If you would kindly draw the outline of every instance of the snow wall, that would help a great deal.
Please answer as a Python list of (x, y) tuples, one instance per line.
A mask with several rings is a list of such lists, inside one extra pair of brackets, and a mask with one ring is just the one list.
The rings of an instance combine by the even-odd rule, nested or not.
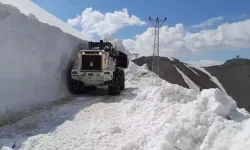
[(0, 2), (0, 122), (2, 117), (7, 115), (6, 114), (20, 111), (30, 107), (34, 107), (39, 105), (45, 103), (69, 96), (68, 90), (66, 85), (67, 79), (67, 72), (70, 65), (77, 53), (79, 42), (86, 42), (76, 37), (66, 33), (57, 27), (39, 22), (34, 15), (27, 16), (23, 14), (16, 8), (10, 5), (5, 5)]

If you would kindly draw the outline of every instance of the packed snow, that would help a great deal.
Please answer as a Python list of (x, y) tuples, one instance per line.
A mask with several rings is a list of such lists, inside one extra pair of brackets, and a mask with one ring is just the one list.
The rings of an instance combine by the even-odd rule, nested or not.
[(171, 60), (169, 61), (174, 61), (176, 60), (172, 57), (166, 57)]
[[(19, 7), (20, 3), (20, 9), (24, 11), (26, 9), (31, 12), (33, 9), (32, 1), (20, 0), (0, 0), (0, 70), (0, 93), (1, 97), (0, 102), (0, 124), (2, 119), (1, 115), (6, 113), (11, 114), (25, 109), (26, 111), (30, 107), (39, 106), (40, 104), (66, 97), (68, 96), (68, 92), (66, 84), (68, 64), (74, 59), (77, 53), (79, 42), (86, 42), (72, 35), (65, 33), (58, 28), (38, 21), (32, 17), (24, 15), (16, 8), (10, 5), (2, 4), (1, 2), (15, 4)], [(41, 10), (36, 7), (33, 8), (38, 12)]]
[[(103, 94), (102, 89), (98, 89), (95, 94), (67, 98), (66, 79), (67, 69), (70, 62), (74, 57), (78, 45), (82, 36), (37, 6), (31, 0), (0, 0), (0, 25), (0, 66), (1, 70), (0, 79), (0, 91), (1, 99), (0, 114), (12, 109), (16, 111), (35, 104), (47, 103), (47, 105), (31, 112), (26, 116), (14, 123), (0, 125), (0, 148), (5, 149), (19, 149), (23, 150), (38, 149), (91, 149), (109, 150), (116, 149), (127, 150), (156, 149), (179, 150), (244, 150), (250, 148), (250, 114), (243, 109), (238, 109), (235, 101), (228, 95), (216, 78), (212, 76), (204, 69), (192, 66), (208, 74), (211, 78), (224, 92), (218, 89), (207, 89), (200, 91), (195, 87), (189, 89), (163, 80), (153, 73), (149, 71), (146, 64), (140, 67), (131, 62), (129, 68), (125, 70), (126, 78), (125, 89), (120, 96), (110, 96)], [(124, 50), (127, 54), (120, 40), (112, 40), (114, 44)], [(1, 3), (15, 5), (18, 9), (3, 4)], [(65, 99), (58, 101), (50, 102), (61, 98)]]
[(83, 40), (92, 40), (92, 38), (90, 38), (90, 36), (85, 33), (82, 32), (82, 33), (73, 28), (69, 25), (59, 19), (46, 11), (40, 7), (30, 0), (0, 0), (0, 3), (7, 4), (14, 6), (20, 10), (20, 12), (30, 17), (36, 18), (37, 19), (41, 22), (46, 23), (53, 26), (60, 28), (63, 31), (74, 36), (79, 38)]
[[(41, 8), (29, 0), (0, 0), (0, 50), (0, 67), (1, 71), (0, 78), (0, 93), (1, 97), (0, 114), (0, 124), (10, 116), (8, 115), (14, 115), (15, 118), (22, 117), (22, 115), (15, 115), (16, 112), (22, 111), (26, 114), (32, 108), (39, 108), (41, 104), (45, 104), (51, 101), (58, 100), (69, 96), (68, 90), (66, 85), (67, 79), (67, 72), (70, 66), (71, 62), (75, 59), (79, 43), (85, 43), (89, 38), (82, 37), (82, 33), (78, 32), (74, 28), (58, 19)], [(110, 40), (121, 50), (130, 56), (133, 55), (128, 52), (122, 44), (122, 40), (115, 39), (109, 36), (105, 38)]]
[(190, 79), (189, 78), (189, 77), (184, 74), (179, 68), (174, 65), (179, 74), (181, 74), (182, 77), (189, 87), (191, 89), (193, 89), (198, 92), (200, 91), (200, 88)]
[(230, 97), (218, 89), (208, 89), (197, 92), (192, 89), (188, 89), (161, 79), (156, 75), (148, 70), (146, 65), (140, 67), (131, 62), (129, 67), (126, 71), (126, 90), (119, 96), (106, 96), (104, 95), (79, 97), (59, 107), (43, 112), (22, 120), (16, 123), (0, 128), (0, 137), (4, 137), (0, 142), (3, 147), (11, 149), (11, 147), (22, 150), (41, 149), (83, 149), (88, 150), (92, 149), (111, 150), (115, 149), (128, 150), (154, 149), (181, 150), (218, 150), (225, 149), (236, 150), (249, 148), (250, 140), (249, 127), (250, 123), (249, 114), (244, 111), (237, 108), (234, 100)]

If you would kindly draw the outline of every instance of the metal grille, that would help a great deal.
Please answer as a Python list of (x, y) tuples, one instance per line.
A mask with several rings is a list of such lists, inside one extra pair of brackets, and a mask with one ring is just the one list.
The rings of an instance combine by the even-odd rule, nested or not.
[(101, 71), (102, 69), (102, 62), (101, 58), (102, 59), (101, 55), (82, 55), (82, 70), (85, 71)]

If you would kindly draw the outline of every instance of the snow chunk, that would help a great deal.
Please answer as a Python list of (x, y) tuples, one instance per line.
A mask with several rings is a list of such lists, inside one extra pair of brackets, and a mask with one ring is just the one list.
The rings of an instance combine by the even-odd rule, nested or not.
[(140, 68), (140, 75), (143, 75), (141, 76), (146, 75), (150, 72), (149, 71), (147, 64), (145, 64), (141, 67)]
[(200, 102), (199, 100), (200, 104), (206, 105), (204, 107), (209, 111), (217, 114), (218, 115), (225, 117), (225, 116), (229, 115), (231, 109), (236, 109), (236, 103), (230, 96), (226, 95), (218, 89), (206, 89), (202, 90), (199, 98)]

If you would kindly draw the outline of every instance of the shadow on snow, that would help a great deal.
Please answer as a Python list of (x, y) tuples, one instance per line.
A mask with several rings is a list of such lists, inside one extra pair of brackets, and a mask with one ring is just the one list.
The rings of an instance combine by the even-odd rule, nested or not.
[(66, 121), (70, 121), (74, 119), (76, 114), (80, 111), (94, 104), (99, 103), (118, 103), (124, 99), (131, 100), (136, 96), (135, 92), (136, 88), (127, 88), (118, 95), (114, 96), (108, 95), (106, 89), (100, 88), (80, 95), (74, 95), (70, 98), (57, 101), (50, 103), (45, 107), (44, 106), (42, 110), (30, 112), (30, 114), (14, 123), (10, 123), (2, 126), (0, 129), (0, 147), (4, 146), (8, 146), (14, 149), (18, 149), (21, 147), (22, 143), (26, 141), (29, 137), (34, 136), (40, 134), (46, 134), (55, 130), (62, 124)]

